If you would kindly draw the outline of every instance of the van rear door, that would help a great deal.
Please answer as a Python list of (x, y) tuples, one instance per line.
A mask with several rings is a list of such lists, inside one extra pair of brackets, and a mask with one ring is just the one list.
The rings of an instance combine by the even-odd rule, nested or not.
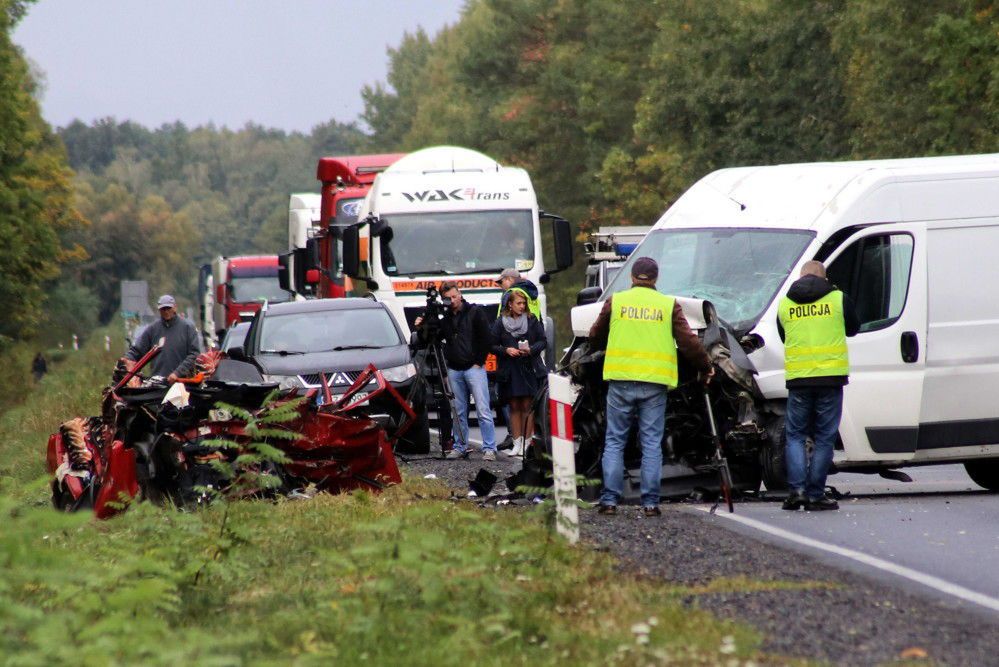
[(840, 431), (845, 451), (836, 454), (836, 461), (905, 461), (911, 459), (916, 451), (924, 377), (927, 323), (926, 270), (926, 229), (924, 223), (902, 223), (872, 226), (856, 233), (840, 246), (826, 261), (829, 280), (852, 298), (861, 323), (860, 332), (849, 340), (850, 381), (844, 392), (844, 408)]

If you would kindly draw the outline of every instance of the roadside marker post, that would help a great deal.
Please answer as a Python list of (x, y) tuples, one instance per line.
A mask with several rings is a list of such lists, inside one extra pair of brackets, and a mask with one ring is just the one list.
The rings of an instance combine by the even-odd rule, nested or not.
[(568, 377), (549, 373), (549, 406), (553, 467), (553, 485), (556, 507), (556, 526), (558, 532), (575, 545), (579, 539), (579, 524), (576, 489), (575, 456), (572, 425), (572, 408), (576, 392), (572, 387)]

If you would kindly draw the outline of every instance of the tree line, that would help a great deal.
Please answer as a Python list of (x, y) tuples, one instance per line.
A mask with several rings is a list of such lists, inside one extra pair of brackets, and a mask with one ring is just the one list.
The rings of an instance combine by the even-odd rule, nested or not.
[[(17, 336), (42, 325), (45, 294), (56, 304), (86, 304), (105, 321), (115, 315), (119, 279), (149, 278), (153, 291), (171, 290), (192, 298), (197, 265), (217, 254), (280, 251), (286, 244), (287, 195), (295, 191), (319, 191), (314, 172), (319, 155), (408, 150), (444, 143), (471, 147), (531, 172), (542, 206), (578, 222), (581, 233), (600, 224), (650, 224), (694, 181), (716, 168), (741, 165), (999, 151), (999, 4), (993, 0), (940, 0), (936, 2), (816, 0), (468, 0), (456, 23), (431, 36), (418, 29), (390, 50), (387, 81), (364, 88), (363, 123), (326, 122), (303, 134), (250, 125), (238, 130), (170, 124), (154, 129), (115, 119), (73, 123), (54, 134), (39, 116), (33, 77), (22, 56), (9, 40), (9, 31), (28, 3), (0, 0), (0, 224), (0, 283), (0, 303), (6, 308), (0, 335)], [(555, 279), (553, 301), (566, 307), (581, 282), (576, 272)]]

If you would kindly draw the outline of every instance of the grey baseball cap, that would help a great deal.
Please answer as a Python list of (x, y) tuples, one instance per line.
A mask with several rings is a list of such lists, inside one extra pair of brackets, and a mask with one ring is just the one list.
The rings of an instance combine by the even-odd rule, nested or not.
[(510, 277), (518, 280), (522, 277), (519, 271), (513, 268), (507, 268), (502, 271), (499, 277), (496, 282), (499, 283), (505, 278)]
[(165, 294), (159, 297), (157, 305), (158, 309), (169, 308), (176, 308), (176, 302), (174, 297), (168, 294)]

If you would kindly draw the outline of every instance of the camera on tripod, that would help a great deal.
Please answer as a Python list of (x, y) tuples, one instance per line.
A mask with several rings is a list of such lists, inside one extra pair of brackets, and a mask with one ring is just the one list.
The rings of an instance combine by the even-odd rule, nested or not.
[(426, 292), (426, 305), (421, 324), (422, 338), (429, 342), (440, 342), (440, 326), (442, 318), (449, 312), (451, 305), (451, 298), (442, 296), (435, 285), (430, 285)]

